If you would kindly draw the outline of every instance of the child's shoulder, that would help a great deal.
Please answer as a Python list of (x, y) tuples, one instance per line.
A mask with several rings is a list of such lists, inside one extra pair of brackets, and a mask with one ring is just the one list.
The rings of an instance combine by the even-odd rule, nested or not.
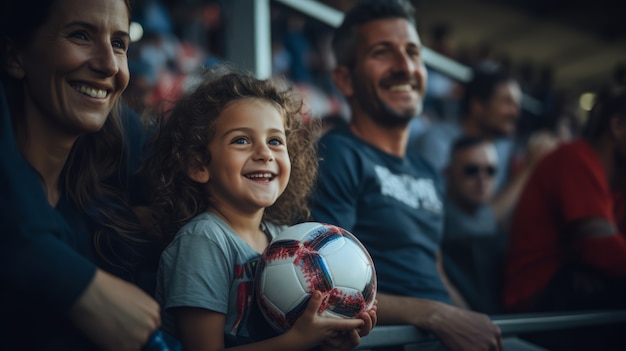
[(179, 229), (176, 235), (175, 239), (182, 236), (206, 236), (213, 237), (212, 233), (225, 231), (229, 229), (228, 225), (218, 216), (209, 212), (202, 212), (194, 217)]
[(269, 234), (273, 240), (273, 238), (274, 238), (280, 233), (288, 227), (287, 225), (281, 225), (275, 224), (271, 222), (263, 222), (262, 225), (262, 230)]

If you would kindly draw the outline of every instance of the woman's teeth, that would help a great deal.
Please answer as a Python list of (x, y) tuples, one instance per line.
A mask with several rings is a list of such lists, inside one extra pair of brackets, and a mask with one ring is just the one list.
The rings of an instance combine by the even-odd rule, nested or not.
[(93, 98), (104, 99), (107, 95), (107, 91), (105, 90), (97, 89), (84, 86), (78, 86), (74, 87), (77, 91)]
[(410, 84), (405, 84), (401, 85), (395, 85), (390, 87), (390, 90), (393, 91), (405, 91), (407, 92), (412, 90), (412, 88)]

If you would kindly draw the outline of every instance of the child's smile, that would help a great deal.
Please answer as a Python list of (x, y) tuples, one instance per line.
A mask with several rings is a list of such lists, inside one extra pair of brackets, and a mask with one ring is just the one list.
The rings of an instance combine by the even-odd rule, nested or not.
[(290, 175), (291, 165), (287, 149), (283, 117), (277, 108), (269, 102), (261, 99), (245, 98), (233, 103), (223, 110), (215, 125), (215, 136), (208, 146), (212, 158), (208, 166), (209, 174), (209, 188), (215, 207), (226, 206), (238, 211), (253, 212), (272, 206), (286, 188)]

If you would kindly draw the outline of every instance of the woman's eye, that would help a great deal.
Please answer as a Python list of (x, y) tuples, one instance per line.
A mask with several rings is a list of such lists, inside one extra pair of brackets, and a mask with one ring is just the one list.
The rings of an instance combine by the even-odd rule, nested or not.
[(112, 43), (113, 47), (119, 49), (120, 49), (125, 51), (127, 47), (127, 43), (123, 40), (113, 40)]
[(74, 38), (82, 40), (87, 40), (88, 38), (87, 34), (85, 32), (81, 31), (77, 31), (70, 34), (71, 37)]

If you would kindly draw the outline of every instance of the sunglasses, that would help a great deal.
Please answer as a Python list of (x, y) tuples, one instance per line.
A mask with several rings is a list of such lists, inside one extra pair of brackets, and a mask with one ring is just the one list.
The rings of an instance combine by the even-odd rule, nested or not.
[(481, 166), (473, 164), (469, 164), (469, 165), (464, 166), (463, 171), (464, 176), (469, 177), (473, 177), (478, 176), (481, 172), (489, 177), (493, 177), (496, 173), (497, 171), (496, 167), (492, 166)]

